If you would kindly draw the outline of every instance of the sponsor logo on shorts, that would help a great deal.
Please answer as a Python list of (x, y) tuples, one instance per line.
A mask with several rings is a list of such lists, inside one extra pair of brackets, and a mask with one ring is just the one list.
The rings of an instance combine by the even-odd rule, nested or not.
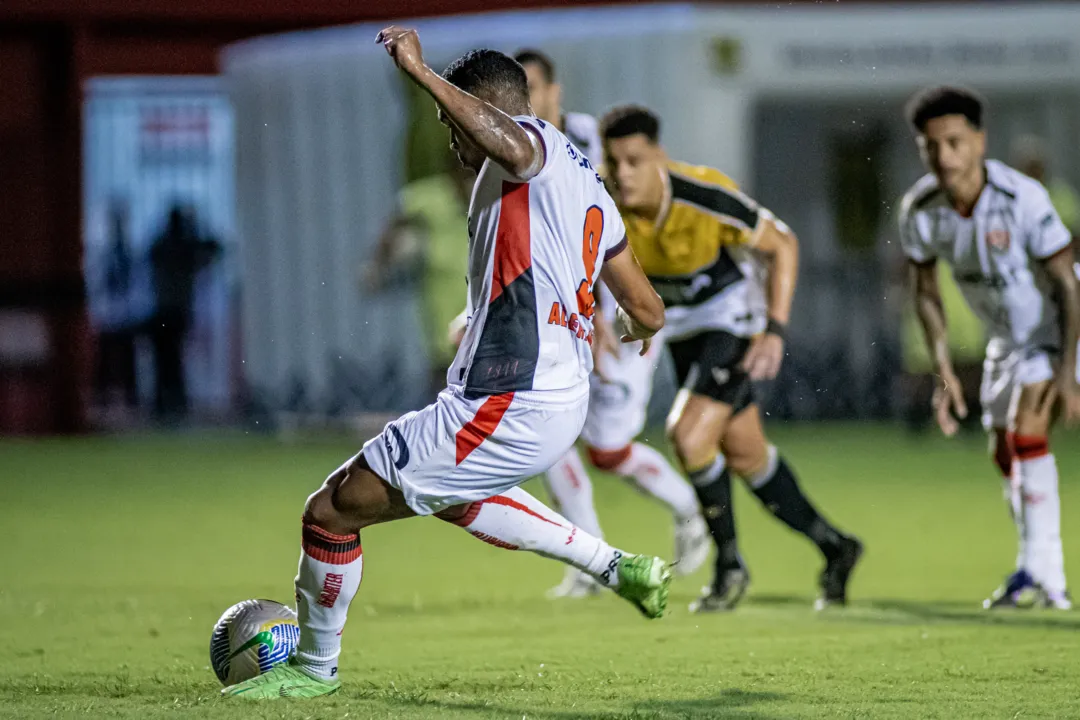
[(713, 367), (711, 371), (713, 378), (718, 385), (722, 386), (728, 383), (731, 377), (730, 369)]
[[(410, 452), (403, 436), (397, 428), (393, 425), (388, 425), (383, 437), (388, 454), (392, 458), (394, 466), (399, 470), (403, 469), (408, 465), (410, 458)], [(398, 451), (395, 452), (394, 444), (398, 446)]]
[(606, 569), (599, 574), (602, 581), (606, 586), (610, 586), (613, 573), (617, 572), (619, 561), (623, 556), (622, 552), (615, 550), (611, 559)]

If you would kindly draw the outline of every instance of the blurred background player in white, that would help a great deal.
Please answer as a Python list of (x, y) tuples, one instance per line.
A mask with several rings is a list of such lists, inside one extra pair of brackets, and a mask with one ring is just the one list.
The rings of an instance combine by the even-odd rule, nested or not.
[[(693, 489), (659, 451), (634, 440), (643, 431), (655, 371), (664, 349), (656, 337), (646, 355), (640, 355), (638, 346), (619, 344), (611, 324), (616, 306), (613, 298), (602, 282), (596, 284), (597, 311), (594, 317), (595, 341), (593, 345), (595, 368), (590, 380), (589, 410), (581, 436), (591, 466), (618, 475), (645, 494), (658, 500), (673, 514), (675, 531), (674, 562), (678, 574), (694, 573), (708, 558), (709, 536)], [(514, 54), (527, 75), (531, 106), (538, 117), (554, 124), (595, 164), (600, 164), (602, 153), (597, 120), (590, 115), (563, 111), (561, 104), (562, 89), (557, 79), (554, 61), (540, 50), (526, 49)], [(592, 483), (576, 447), (571, 449), (545, 473), (546, 488), (561, 513), (578, 526), (599, 537), (603, 537), (594, 503)], [(562, 583), (548, 591), (549, 597), (580, 597), (600, 590), (591, 577), (572, 567), (567, 567)]]
[(680, 386), (668, 419), (668, 430), (678, 458), (694, 486), (717, 551), (714, 582), (691, 607), (692, 611), (731, 610), (745, 593), (750, 577), (737, 548), (729, 468), (744, 479), (757, 498), (780, 520), (815, 543), (825, 559), (817, 607), (846, 603), (847, 582), (863, 551), (860, 541), (839, 531), (823, 517), (803, 493), (792, 469), (766, 439), (751, 381), (775, 378), (784, 356), (784, 329), (788, 320), (797, 277), (798, 243), (790, 228), (741, 192), (732, 180), (716, 169), (671, 162), (659, 141), (660, 119), (645, 107), (626, 105), (610, 110), (600, 122), (606, 176), (623, 218), (632, 250), (666, 305), (666, 338)]
[(905, 110), (929, 173), (913, 185), (903, 198), (900, 219), (901, 242), (909, 263), (916, 309), (938, 372), (933, 409), (943, 433), (952, 436), (967, 411), (959, 381), (952, 366), (941, 299), (936, 282), (936, 262), (949, 262), (965, 299), (987, 327), (988, 341), (981, 392), (984, 426), (991, 435), (992, 456), (1004, 479), (1006, 496), (1020, 540), (1015, 570), (985, 603), (986, 607), (1016, 606), (1026, 591), (1033, 591), (1040, 605), (1069, 609), (1061, 539), (1057, 468), (1047, 440), (1055, 412), (1061, 411), (1070, 426), (1080, 420), (1080, 387), (1077, 376), (1077, 343), (1080, 332), (1080, 297), (1070, 237), (1042, 184), (1000, 162), (985, 158), (984, 102), (970, 89), (943, 86), (925, 89), (911, 98)]
[(580, 150), (596, 165), (600, 162), (602, 155), (597, 127), (597, 120), (591, 115), (573, 112), (564, 112), (562, 108), (562, 88), (557, 79), (555, 64), (549, 56), (536, 49), (524, 49), (517, 52), (514, 56), (524, 69), (527, 77), (531, 104), (536, 116), (554, 124)]
[(398, 194), (398, 210), (387, 224), (379, 240), (372, 258), (363, 268), (363, 286), (368, 293), (418, 291), (422, 300), (421, 322), (427, 346), (431, 394), (426, 400), (436, 397), (445, 385), (446, 373), (457, 350), (446, 336), (446, 327), (452, 320), (461, 295), (461, 279), (466, 273), (468, 234), (466, 219), (474, 178), (471, 170), (463, 167), (455, 156), (446, 150), (445, 171), (407, 183)]
[(579, 567), (635, 605), (646, 617), (660, 617), (666, 606), (671, 573), (662, 559), (623, 553), (568, 522), (516, 486), (548, 467), (573, 444), (585, 420), (591, 359), (592, 286), (601, 274), (619, 302), (619, 325), (628, 340), (648, 341), (663, 325), (663, 305), (628, 249), (619, 215), (598, 174), (557, 129), (532, 115), (524, 71), (513, 59), (494, 50), (471, 51), (438, 75), (424, 63), (416, 31), (391, 26), (377, 36), (397, 66), (434, 98), (461, 162), (478, 173), (469, 211), (468, 327), (448, 375), (448, 387), (428, 408), (399, 417), (336, 472), (308, 499), (303, 518), (301, 562), (295, 584), (301, 635), (295, 660), (223, 691), (226, 696), (253, 699), (322, 696), (339, 690), (337, 670), (348, 606), (359, 588), (364, 565), (359, 532), (372, 524), (432, 514), (499, 548), (529, 550)]

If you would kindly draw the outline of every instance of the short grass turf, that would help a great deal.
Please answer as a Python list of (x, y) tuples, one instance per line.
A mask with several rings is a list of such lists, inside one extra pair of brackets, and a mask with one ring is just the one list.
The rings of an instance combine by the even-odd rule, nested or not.
[[(868, 551), (852, 585), (849, 609), (817, 615), (811, 609), (820, 560), (812, 546), (768, 517), (749, 494), (740, 489), (736, 501), (742, 548), (754, 578), (749, 597), (733, 615), (693, 616), (685, 608), (709, 577), (707, 569), (675, 583), (669, 617), (649, 623), (614, 595), (579, 601), (548, 602), (542, 592), (559, 580), (562, 568), (544, 559), (492, 548), (435, 519), (416, 519), (365, 531), (365, 580), (351, 612), (341, 664), (342, 692), (330, 698), (257, 704), (221, 700), (208, 661), (209, 629), (223, 609), (241, 599), (263, 596), (289, 602), (297, 558), (300, 512), (305, 496), (355, 448), (350, 440), (288, 445), (243, 434), (0, 442), (0, 718), (584, 718), (1080, 718), (1080, 615), (1040, 611), (985, 613), (979, 603), (1012, 567), (1015, 538), (980, 437), (915, 439), (893, 427), (823, 426), (775, 427), (773, 436), (828, 516), (865, 539)], [(595, 491), (608, 538), (629, 550), (670, 554), (671, 525), (664, 512), (611, 477), (597, 475)], [(1071, 577), (1080, 577), (1080, 436), (1061, 434), (1055, 439), (1060, 464), (1066, 556)]]

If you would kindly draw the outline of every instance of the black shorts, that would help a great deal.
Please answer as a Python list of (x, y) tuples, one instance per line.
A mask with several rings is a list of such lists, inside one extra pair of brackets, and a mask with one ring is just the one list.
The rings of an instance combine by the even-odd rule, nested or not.
[(739, 337), (723, 331), (707, 331), (669, 344), (676, 375), (680, 387), (731, 406), (735, 414), (755, 403), (752, 383), (747, 373), (741, 369), (741, 364), (750, 345), (750, 339)]

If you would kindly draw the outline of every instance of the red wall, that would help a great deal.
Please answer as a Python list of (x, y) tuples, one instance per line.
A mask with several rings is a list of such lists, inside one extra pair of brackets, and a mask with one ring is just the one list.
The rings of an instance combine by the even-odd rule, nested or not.
[(18, 368), (0, 365), (0, 434), (15, 432), (79, 432), (84, 428), (91, 337), (86, 323), (81, 270), (81, 82), (91, 76), (109, 74), (208, 74), (216, 72), (217, 52), (226, 44), (242, 38), (284, 30), (395, 17), (583, 4), (567, 0), (200, 0), (4, 0), (0, 5), (0, 314), (18, 308), (44, 318), (49, 336), (49, 360), (43, 365)]

